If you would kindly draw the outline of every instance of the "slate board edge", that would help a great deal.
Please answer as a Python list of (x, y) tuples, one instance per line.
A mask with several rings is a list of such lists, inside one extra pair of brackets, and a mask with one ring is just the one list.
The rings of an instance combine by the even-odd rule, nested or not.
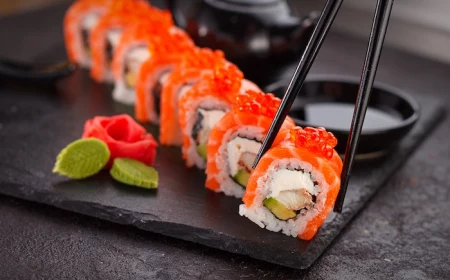
[[(88, 216), (98, 218), (120, 224), (133, 226), (140, 229), (203, 245), (217, 249), (242, 255), (247, 255), (253, 258), (272, 263), (297, 269), (306, 269), (321, 255), (326, 251), (310, 250), (290, 263), (286, 263), (284, 258), (279, 259), (275, 258), (265, 258), (263, 254), (256, 254), (239, 246), (239, 242), (235, 239), (228, 238), (229, 242), (223, 246), (223, 235), (214, 232), (209, 230), (182, 224), (172, 224), (172, 228), (168, 231), (163, 228), (167, 226), (160, 227), (158, 219), (154, 219), (151, 215), (144, 213), (139, 213), (111, 206), (107, 206), (96, 203), (69, 199), (63, 195), (56, 195), (50, 192), (40, 190), (31, 186), (13, 184), (4, 182), (0, 182), (1, 187), (0, 192), (13, 197), (50, 205), (62, 209)], [(394, 163), (390, 174), (386, 178), (387, 181), (397, 169), (404, 164), (412, 153), (427, 137), (438, 125), (445, 115), (445, 111), (442, 105), (438, 104), (436, 110), (430, 117), (427, 122), (415, 127), (411, 133), (419, 137), (407, 146), (403, 151), (404, 157), (400, 156), (398, 160)], [(329, 232), (322, 240), (326, 248), (338, 236), (340, 231), (361, 211), (367, 202), (381, 187), (383, 183), (362, 197), (359, 201), (344, 209), (343, 213), (337, 216), (339, 226), (332, 228), (333, 232)], [(429, 127), (428, 133), (421, 132), (420, 129), (424, 130)], [(183, 227), (191, 229), (189, 231), (183, 230)], [(83, 203), (83, 207), (78, 206)], [(178, 227), (176, 231), (172, 229)], [(162, 222), (164, 225), (168, 222)], [(275, 251), (273, 256), (277, 255)], [(132, 219), (128, 219), (131, 215)], [(33, 189), (30, 193), (30, 188)], [(117, 215), (118, 212), (122, 214)]]
[[(228, 241), (225, 246), (220, 246), (224, 244), (224, 235), (213, 231), (184, 224), (178, 224), (158, 221), (148, 214), (144, 213), (139, 213), (112, 206), (108, 206), (97, 203), (70, 199), (62, 195), (36, 189), (30, 186), (14, 184), (6, 182), (0, 182), (0, 194), (10, 196), (15, 198), (39, 203), (80, 214), (119, 224), (132, 226), (145, 231), (160, 234), (174, 238), (203, 245), (209, 247), (241, 255), (245, 255), (260, 260), (297, 269), (304, 269), (310, 266), (313, 262), (308, 261), (308, 258), (316, 259), (319, 255), (312, 251), (304, 254), (298, 259), (292, 263), (288, 263), (275, 259), (271, 259), (261, 258), (262, 255), (253, 253), (239, 246), (239, 241), (234, 238), (227, 236)], [(168, 224), (170, 224), (170, 230), (165, 230)], [(258, 245), (250, 247), (257, 249)]]

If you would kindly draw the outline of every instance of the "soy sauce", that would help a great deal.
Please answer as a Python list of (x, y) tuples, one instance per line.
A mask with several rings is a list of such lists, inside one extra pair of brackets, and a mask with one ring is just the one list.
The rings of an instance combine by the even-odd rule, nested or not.
[[(345, 103), (312, 103), (310, 104), (306, 104), (302, 109), (302, 119), (314, 126), (322, 126), (328, 129), (343, 130), (349, 130), (354, 110), (354, 105)], [(377, 108), (369, 107), (367, 111), (362, 131), (372, 130), (387, 129), (397, 126), (402, 120), (401, 116), (396, 112), (389, 112), (378, 109)]]

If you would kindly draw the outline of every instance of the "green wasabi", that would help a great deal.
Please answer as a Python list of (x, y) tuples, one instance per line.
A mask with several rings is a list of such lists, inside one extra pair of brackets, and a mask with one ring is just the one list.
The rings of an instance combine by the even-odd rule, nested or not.
[(135, 186), (144, 188), (153, 189), (158, 187), (159, 176), (157, 171), (152, 167), (148, 166), (143, 163), (139, 161), (127, 158), (116, 158), (110, 171), (111, 176), (116, 180), (122, 183)]
[(52, 172), (74, 179), (82, 179), (94, 175), (104, 168), (110, 157), (110, 152), (107, 146), (103, 141), (93, 138), (89, 138), (87, 139), (81, 139), (73, 142), (67, 146), (58, 154), (55, 165)]

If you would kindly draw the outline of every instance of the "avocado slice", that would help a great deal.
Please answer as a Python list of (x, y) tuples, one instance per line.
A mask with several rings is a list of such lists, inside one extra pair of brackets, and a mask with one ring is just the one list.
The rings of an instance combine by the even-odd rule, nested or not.
[(250, 177), (250, 173), (244, 170), (239, 170), (233, 177), (234, 180), (243, 187), (246, 188), (247, 184)]
[(125, 74), (125, 77), (126, 85), (131, 88), (135, 87), (136, 78), (136, 74), (131, 72), (129, 72)]
[(296, 212), (287, 208), (282, 204), (272, 197), (270, 197), (264, 200), (264, 204), (278, 219), (283, 220), (287, 220), (296, 216)]
[(198, 154), (205, 160), (207, 160), (207, 145), (205, 144), (201, 144), (199, 145), (198, 145), (196, 149), (197, 149)]

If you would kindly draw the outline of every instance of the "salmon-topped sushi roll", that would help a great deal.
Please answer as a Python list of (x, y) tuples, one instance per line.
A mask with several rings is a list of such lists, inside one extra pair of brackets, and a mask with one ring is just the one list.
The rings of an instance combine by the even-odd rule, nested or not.
[(149, 58), (142, 63), (137, 74), (136, 87), (135, 113), (137, 119), (143, 122), (149, 121), (155, 124), (159, 123), (161, 96), (162, 89), (169, 75), (180, 61), (184, 53), (192, 51), (195, 47), (194, 43), (188, 35), (182, 30), (176, 27), (172, 27), (169, 31), (156, 38), (154, 42), (149, 44)]
[(243, 74), (234, 64), (227, 64), (226, 66), (216, 69), (212, 73), (205, 75), (201, 81), (180, 97), (179, 102), (179, 120), (183, 138), (182, 153), (188, 167), (196, 166), (199, 168), (204, 169), (206, 165), (206, 149), (211, 130), (215, 125), (232, 107), (238, 93), (250, 89), (248, 84), (243, 80)]
[[(232, 109), (212, 128), (207, 146), (206, 188), (218, 192), (222, 192), (228, 195), (242, 198), (249, 179), (256, 156), (261, 147), (263, 140), (267, 133), (281, 101), (280, 99), (271, 94), (249, 90), (247, 92), (238, 94)], [(280, 129), (286, 129), (296, 126), (291, 118), (287, 117)]]
[[(182, 146), (181, 130), (179, 124), (179, 110), (178, 101), (180, 97), (202, 79), (205, 74), (212, 73), (213, 69), (224, 67), (231, 63), (225, 59), (223, 51), (217, 50), (213, 51), (207, 48), (196, 48), (194, 51), (185, 53), (182, 57), (180, 62), (171, 73), (168, 77), (162, 89), (161, 98), (160, 129), (160, 142), (164, 145), (169, 145)], [(242, 82), (244, 88), (258, 89), (258, 87), (252, 82), (245, 79)]]
[(168, 33), (174, 26), (170, 12), (156, 9), (152, 9), (145, 18), (139, 18), (137, 23), (126, 29), (120, 39), (116, 47), (114, 52), (112, 68), (114, 81), (113, 97), (115, 101), (130, 105), (134, 104), (135, 98), (135, 88), (138, 71), (143, 62), (150, 57), (149, 44), (155, 36)]
[(63, 28), (64, 26), (64, 36), (67, 53), (70, 61), (78, 63), (81, 67), (89, 68), (91, 65), (91, 55), (89, 35), (91, 31), (96, 25), (99, 19), (109, 8), (110, 2), (113, 0), (78, 0), (71, 5), (65, 14)]
[(114, 51), (125, 29), (138, 22), (139, 18), (144, 18), (154, 9), (144, 0), (114, 0), (110, 6), (109, 10), (101, 17), (96, 25), (92, 30), (89, 38), (91, 45), (92, 62), (91, 73), (91, 77), (98, 82), (113, 82), (111, 67)]
[(332, 210), (340, 187), (340, 176), (342, 169), (342, 161), (334, 148), (337, 143), (337, 139), (323, 128), (305, 128), (296, 127), (280, 132), (279, 140), (264, 155), (251, 175), (243, 198), (244, 204), (239, 207), (239, 214), (247, 217), (262, 228), (277, 232), (281, 230), (284, 234), (306, 240), (313, 238), (319, 228)]
[(171, 73), (168, 77), (166, 82), (162, 88), (161, 99), (160, 126), (160, 142), (164, 145), (172, 145), (181, 146), (182, 142), (181, 131), (179, 124), (178, 113), (178, 101), (180, 96), (189, 90), (192, 86), (198, 82), (205, 73), (212, 72), (213, 68), (221, 67), (229, 63), (225, 58), (223, 52), (219, 50), (214, 51), (207, 48), (197, 48), (191, 52), (187, 52), (183, 54), (180, 62)]

